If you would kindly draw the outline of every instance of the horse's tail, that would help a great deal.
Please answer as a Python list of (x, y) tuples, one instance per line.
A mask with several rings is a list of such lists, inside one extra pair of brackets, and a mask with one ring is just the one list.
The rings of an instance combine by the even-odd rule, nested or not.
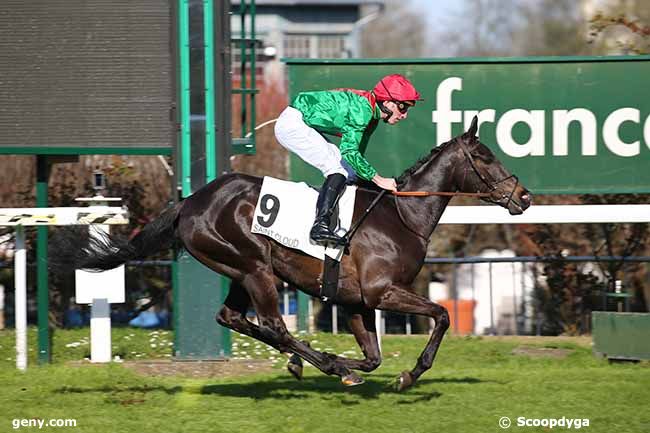
[(135, 236), (131, 239), (99, 232), (91, 236), (87, 228), (78, 226), (60, 230), (50, 243), (49, 265), (55, 270), (83, 269), (97, 271), (112, 269), (130, 260), (144, 258), (163, 249), (171, 247), (177, 238), (176, 231), (177, 219), (183, 203), (179, 203), (166, 210), (157, 218), (148, 224)]

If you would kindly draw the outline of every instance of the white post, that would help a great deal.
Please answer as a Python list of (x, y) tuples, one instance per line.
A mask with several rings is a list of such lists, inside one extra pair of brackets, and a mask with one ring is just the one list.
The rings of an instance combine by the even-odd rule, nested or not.
[(27, 355), (28, 351), (27, 344), (27, 300), (26, 277), (26, 256), (24, 227), (18, 224), (15, 231), (15, 248), (14, 263), (15, 285), (15, 321), (16, 343), (16, 367), (21, 370), (26, 370), (27, 366)]
[(284, 306), (283, 310), (283, 314), (287, 317), (290, 313), (290, 311), (289, 304), (290, 300), (288, 288), (288, 285), (285, 281), (283, 284), (283, 306)]
[(0, 330), (4, 329), (5, 327), (5, 289), (4, 285), (0, 284)]
[[(93, 298), (91, 306), (91, 320), (90, 324), (91, 332), (91, 362), (96, 363), (104, 363), (111, 362), (112, 356), (110, 305), (108, 298)], [(98, 239), (102, 239), (102, 235), (109, 232), (110, 229), (108, 225), (99, 224), (89, 226), (90, 235)]]
[(332, 331), (333, 334), (338, 334), (338, 312), (337, 307), (334, 303), (331, 308)]
[(111, 361), (111, 330), (110, 305), (107, 298), (94, 298), (91, 307), (91, 320), (90, 324), (91, 332), (91, 362), (96, 363), (105, 363)]
[[(125, 208), (103, 206), (99, 207), (41, 208), (0, 208), (0, 227), (10, 226), (15, 227), (14, 278), (15, 294), (16, 367), (25, 371), (28, 361), (27, 328), (27, 281), (25, 239), (24, 226), (63, 225), (86, 225), (100, 217), (108, 217), (103, 219), (107, 224), (102, 226), (108, 230), (108, 224), (128, 224), (128, 214)], [(120, 275), (109, 280), (105, 273), (88, 286), (94, 294), (98, 289), (103, 291), (102, 285), (114, 290), (107, 290), (105, 295), (97, 297), (107, 298), (109, 302), (124, 302), (124, 268), (122, 265), (113, 275)], [(115, 201), (121, 199), (109, 198), (102, 198), (103, 201)], [(83, 303), (92, 304), (92, 298)], [(78, 292), (76, 298), (81, 299)], [(119, 290), (118, 294), (113, 293)]]
[(382, 324), (382, 314), (381, 310), (376, 309), (375, 312), (375, 325), (378, 344), (379, 350), (381, 354), (381, 346)]

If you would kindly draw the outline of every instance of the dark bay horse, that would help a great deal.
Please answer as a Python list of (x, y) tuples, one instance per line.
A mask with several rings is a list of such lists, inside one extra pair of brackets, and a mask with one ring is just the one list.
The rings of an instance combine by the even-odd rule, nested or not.
[[(281, 316), (275, 278), (288, 282), (311, 296), (319, 296), (322, 261), (295, 250), (287, 248), (264, 236), (251, 233), (250, 228), (262, 182), (261, 178), (240, 174), (225, 174), (165, 212), (129, 241), (115, 237), (97, 240), (79, 232), (69, 233), (52, 240), (52, 259), (67, 267), (101, 270), (111, 269), (127, 261), (147, 256), (179, 241), (188, 252), (207, 267), (232, 279), (230, 291), (216, 319), (222, 325), (263, 342), (282, 352), (293, 353), (288, 368), (299, 378), (302, 373), (302, 357), (326, 374), (339, 376), (344, 384), (352, 385), (364, 382), (353, 370), (371, 372), (382, 363), (374, 322), (374, 309), (427, 316), (435, 319), (435, 327), (427, 344), (412, 370), (403, 372), (398, 379), (398, 390), (406, 389), (431, 367), (444, 334), (450, 325), (446, 308), (412, 292), (411, 285), (423, 264), (429, 239), (451, 197), (407, 197), (383, 196), (351, 240), (350, 254), (342, 258), (337, 303), (345, 309), (349, 326), (365, 356), (362, 360), (345, 358), (312, 349), (308, 344), (293, 337), (287, 330)], [(506, 208), (512, 214), (521, 214), (531, 203), (531, 195), (502, 165), (488, 148), (476, 138), (477, 118), (467, 132), (434, 149), (397, 179), (400, 191), (451, 191), (487, 193), (486, 200)], [(358, 188), (353, 221), (357, 220), (379, 192)], [(258, 316), (259, 326), (247, 320), (246, 313), (251, 303)]]

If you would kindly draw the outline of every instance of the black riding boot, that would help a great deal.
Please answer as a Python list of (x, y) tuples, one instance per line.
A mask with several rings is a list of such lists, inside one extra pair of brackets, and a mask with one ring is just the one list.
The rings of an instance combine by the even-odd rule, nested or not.
[(317, 209), (315, 221), (310, 233), (310, 238), (317, 243), (337, 243), (343, 239), (331, 231), (330, 226), (332, 213), (344, 189), (346, 180), (345, 176), (337, 173), (327, 177), (320, 191), (317, 202)]

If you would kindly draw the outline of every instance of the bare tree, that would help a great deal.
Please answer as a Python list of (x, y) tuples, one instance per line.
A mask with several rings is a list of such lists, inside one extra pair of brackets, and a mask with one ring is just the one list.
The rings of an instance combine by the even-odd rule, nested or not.
[(425, 17), (412, 7), (409, 3), (398, 0), (387, 0), (382, 14), (363, 29), (361, 37), (361, 53), (363, 57), (390, 58), (390, 57), (409, 58), (422, 57), (427, 49), (427, 27)]
[(592, 15), (589, 24), (589, 36), (588, 41), (591, 45), (591, 51), (595, 54), (645, 54), (650, 53), (650, 3), (642, 1), (616, 0), (599, 10), (590, 11)]
[(566, 55), (574, 55), (583, 54), (588, 48), (583, 36), (586, 32), (585, 20), (579, 3), (572, 0), (542, 0), (534, 2), (528, 2), (520, 0), (467, 0), (464, 7), (456, 14), (451, 16), (434, 39), (438, 40), (446, 47), (452, 46), (456, 55), (477, 57), (486, 56)]
[(437, 46), (443, 47), (457, 56), (473, 57), (492, 56), (502, 56), (511, 55), (514, 38), (514, 33), (517, 29), (519, 21), (516, 14), (517, 4), (516, 0), (467, 0), (459, 11), (451, 15), (438, 26), (433, 29), (434, 35), (431, 47), (435, 54)]

